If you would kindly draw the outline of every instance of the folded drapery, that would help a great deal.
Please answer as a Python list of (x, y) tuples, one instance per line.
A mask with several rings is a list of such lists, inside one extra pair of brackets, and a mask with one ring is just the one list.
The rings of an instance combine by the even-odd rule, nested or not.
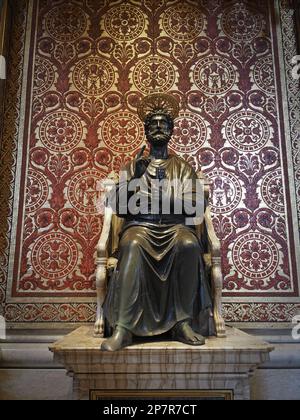
[(124, 227), (121, 237), (120, 246), (119, 263), (115, 274), (111, 279), (108, 292), (104, 306), (105, 315), (112, 327), (118, 325), (122, 326), (138, 336), (151, 336), (161, 334), (170, 330), (176, 323), (186, 319), (190, 319), (194, 330), (206, 336), (215, 334), (212, 316), (212, 305), (210, 288), (202, 256), (203, 252), (201, 243), (194, 229), (183, 225), (159, 225), (148, 223), (128, 222)]

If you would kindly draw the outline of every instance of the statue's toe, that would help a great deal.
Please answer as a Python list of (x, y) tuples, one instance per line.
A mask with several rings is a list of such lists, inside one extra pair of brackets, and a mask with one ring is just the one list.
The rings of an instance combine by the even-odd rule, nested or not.
[(201, 346), (205, 345), (205, 338), (199, 334), (195, 333), (192, 328), (191, 328), (187, 322), (184, 322), (177, 325), (176, 325), (173, 331), (173, 338), (178, 341), (182, 342), (189, 345), (197, 346)]
[(111, 340), (105, 340), (101, 345), (101, 350), (103, 351), (107, 351), (112, 352), (117, 350), (116, 346), (114, 344)]
[(196, 338), (197, 345), (205, 345), (205, 338), (203, 336), (199, 335), (198, 335), (194, 338)]
[(113, 335), (108, 339), (104, 341), (101, 345), (101, 350), (104, 351), (108, 351), (112, 352), (117, 351), (132, 344), (132, 334), (128, 331), (125, 329), (120, 327), (116, 327), (116, 329)]

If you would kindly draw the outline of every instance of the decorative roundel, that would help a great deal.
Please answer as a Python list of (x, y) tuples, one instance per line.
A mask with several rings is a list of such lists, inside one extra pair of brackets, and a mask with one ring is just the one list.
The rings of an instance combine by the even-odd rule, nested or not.
[(42, 207), (48, 198), (49, 190), (48, 184), (46, 179), (43, 174), (32, 169), (29, 169), (28, 172), (26, 190), (26, 212), (31, 213)]
[(98, 57), (89, 57), (91, 58), (86, 58), (78, 62), (74, 69), (73, 74), (73, 82), (77, 90), (81, 92), (82, 94), (90, 96), (100, 96), (107, 92), (113, 85), (115, 80), (115, 72), (113, 66), (106, 60), (102, 58)]
[(274, 274), (279, 264), (279, 254), (277, 246), (273, 239), (261, 233), (252, 233), (244, 234), (244, 235), (237, 239), (233, 247), (233, 262), (238, 272), (247, 278), (260, 280), (267, 278)]
[(86, 32), (87, 26), (87, 19), (85, 14), (83, 10), (73, 4), (72, 5), (67, 3), (53, 8), (47, 15), (45, 21), (46, 29), (51, 37), (57, 41), (64, 42), (72, 42), (78, 39)]
[(50, 62), (44, 58), (36, 57), (34, 73), (34, 91), (35, 95), (40, 95), (51, 89), (52, 86), (55, 80), (55, 72)]
[(113, 8), (106, 13), (104, 23), (105, 29), (110, 36), (111, 37), (119, 41), (131, 41), (136, 39), (140, 37), (143, 32), (145, 28), (145, 19), (143, 13), (136, 7), (132, 5), (128, 4), (123, 4)]
[(96, 205), (101, 193), (97, 187), (100, 180), (105, 178), (107, 176), (105, 174), (99, 171), (94, 169), (90, 169), (78, 173), (72, 177), (69, 184), (67, 193), (70, 202), (73, 207), (78, 211), (85, 214), (97, 214), (97, 209)]
[(250, 111), (241, 111), (232, 115), (227, 122), (225, 128), (225, 134), (231, 145), (241, 151), (248, 152), (253, 152), (259, 150), (266, 145), (271, 136), (271, 130), (267, 119), (262, 115), (256, 112)]
[(266, 203), (270, 208), (276, 212), (283, 213), (285, 212), (284, 201), (284, 191), (283, 187), (282, 174), (281, 170), (277, 170), (270, 173), (263, 179), (261, 189), (263, 198)]
[(47, 149), (58, 153), (67, 152), (75, 148), (80, 142), (83, 136), (83, 129), (81, 120), (76, 115), (66, 111), (58, 111), (50, 114), (43, 120), (39, 130), (40, 139), (46, 147)]
[(188, 112), (179, 114), (181, 115), (176, 120), (174, 132), (172, 139), (170, 143), (170, 149), (175, 152), (182, 153), (192, 153), (198, 151), (203, 145), (207, 139), (208, 135), (208, 130), (206, 125), (203, 119), (199, 116), (195, 114)]
[(196, 66), (193, 73), (195, 85), (200, 89), (201, 93), (202, 92), (208, 95), (222, 95), (228, 92), (232, 89), (236, 82), (236, 72), (231, 62), (227, 58), (214, 56), (215, 57), (207, 57), (199, 61)]
[(238, 2), (237, 4), (232, 7), (228, 8), (224, 13), (221, 19), (221, 25), (223, 30), (225, 34), (235, 41), (240, 42), (250, 42), (259, 35), (262, 30), (263, 25), (263, 21), (261, 16), (242, 2)]
[(35, 272), (43, 278), (51, 279), (52, 280), (65, 278), (74, 271), (78, 262), (78, 246), (72, 238), (62, 233), (56, 232), (52, 232), (41, 236), (35, 243), (32, 252), (32, 265)]
[(108, 116), (104, 121), (101, 132), (103, 140), (108, 149), (118, 153), (130, 153), (139, 147), (142, 143), (144, 139), (144, 125), (136, 115), (127, 111), (120, 112)]
[(143, 93), (148, 94), (162, 92), (166, 92), (170, 90), (173, 86), (175, 82), (176, 77), (173, 65), (165, 58), (154, 56), (156, 57), (150, 57), (142, 60), (138, 63), (133, 72), (133, 82), (137, 89)]
[(253, 75), (256, 85), (263, 91), (268, 94), (273, 95), (276, 93), (275, 89), (274, 66), (272, 57), (264, 57), (257, 61), (256, 65), (254, 67)]
[(242, 189), (238, 179), (234, 175), (223, 170), (214, 170), (207, 175), (208, 179), (212, 180), (211, 189), (212, 192), (211, 197), (211, 209), (214, 214), (222, 214), (229, 213), (235, 209), (240, 203), (242, 198)]
[(183, 3), (176, 6), (173, 6), (166, 10), (163, 17), (162, 21), (163, 29), (172, 39), (180, 41), (191, 41), (195, 38), (200, 35), (204, 28), (204, 21), (203, 16), (199, 9)]

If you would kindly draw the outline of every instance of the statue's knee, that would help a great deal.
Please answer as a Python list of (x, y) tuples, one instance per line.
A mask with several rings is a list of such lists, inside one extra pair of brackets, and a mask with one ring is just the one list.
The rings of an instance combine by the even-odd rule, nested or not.
[(121, 240), (120, 247), (122, 250), (130, 252), (130, 253), (135, 252), (140, 248), (140, 242), (137, 238), (130, 235), (127, 236)]
[(178, 246), (181, 251), (190, 252), (199, 252), (199, 250), (200, 248), (198, 239), (192, 234), (186, 234), (181, 236), (178, 242)]

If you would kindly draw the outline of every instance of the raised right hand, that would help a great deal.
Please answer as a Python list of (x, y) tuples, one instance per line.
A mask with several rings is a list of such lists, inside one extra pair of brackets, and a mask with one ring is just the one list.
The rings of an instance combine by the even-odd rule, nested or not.
[(136, 160), (135, 165), (134, 178), (140, 178), (143, 176), (147, 169), (150, 162), (148, 159), (144, 158), (141, 158)]
[(147, 169), (150, 162), (150, 160), (146, 158), (143, 157), (144, 149), (145, 151), (146, 146), (143, 146), (141, 150), (136, 157), (135, 168), (133, 178), (140, 178), (143, 176)]

